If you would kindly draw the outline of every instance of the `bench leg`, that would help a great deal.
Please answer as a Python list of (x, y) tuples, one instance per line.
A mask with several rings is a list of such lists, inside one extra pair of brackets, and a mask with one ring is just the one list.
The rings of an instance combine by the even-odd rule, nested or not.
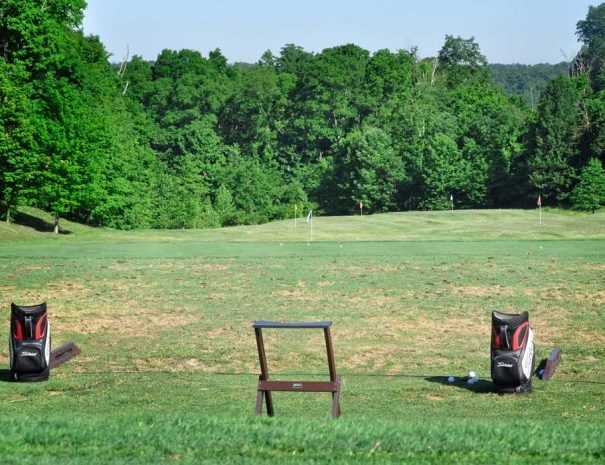
[(332, 416), (333, 418), (337, 418), (339, 417), (341, 412), (340, 409), (340, 394), (341, 382), (341, 378), (342, 377), (338, 376), (336, 377), (337, 383), (337, 391), (332, 393), (333, 401), (332, 412)]

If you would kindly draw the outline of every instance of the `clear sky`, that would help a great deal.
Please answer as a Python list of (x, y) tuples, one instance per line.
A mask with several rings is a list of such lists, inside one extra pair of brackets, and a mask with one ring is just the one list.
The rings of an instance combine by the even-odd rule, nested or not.
[(194, 49), (206, 55), (218, 47), (229, 61), (255, 63), (267, 49), (277, 55), (285, 44), (292, 43), (312, 52), (339, 45), (354, 43), (372, 52), (386, 47), (393, 51), (417, 46), (421, 57), (434, 56), (442, 46), (446, 33), (467, 38), (473, 35), (490, 63), (557, 63), (575, 54), (580, 47), (575, 35), (577, 21), (585, 19), (589, 5), (599, 5), (598, 1), (580, 0), (272, 0), (89, 0), (84, 22), (84, 33), (98, 35), (115, 62), (124, 58), (128, 45), (131, 56), (135, 54), (152, 61), (164, 49)]

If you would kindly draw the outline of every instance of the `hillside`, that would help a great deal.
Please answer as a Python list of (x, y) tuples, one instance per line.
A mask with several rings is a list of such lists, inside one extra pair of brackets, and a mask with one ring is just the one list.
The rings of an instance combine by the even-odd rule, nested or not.
[(52, 233), (52, 218), (42, 210), (23, 207), (17, 217), (18, 223), (10, 224), (0, 223), (0, 242), (62, 241), (75, 242), (83, 241), (114, 242), (147, 242), (151, 241), (168, 242), (295, 242), (322, 241), (458, 241), (499, 239), (514, 240), (583, 239), (605, 239), (605, 209), (594, 214), (580, 213), (557, 209), (543, 209), (541, 224), (537, 210), (470, 210), (423, 212), (405, 212), (358, 216), (314, 217), (313, 227), (302, 218), (277, 221), (264, 224), (210, 229), (121, 231), (104, 228), (93, 228), (64, 220), (60, 222), (62, 233), (57, 236)]
[(492, 64), (488, 65), (493, 77), (494, 85), (502, 89), (509, 95), (519, 95), (530, 107), (535, 108), (539, 100), (541, 94), (545, 89), (548, 82), (552, 79), (559, 76), (568, 75), (568, 62), (561, 62), (557, 64), (542, 63), (533, 65), (513, 64)]

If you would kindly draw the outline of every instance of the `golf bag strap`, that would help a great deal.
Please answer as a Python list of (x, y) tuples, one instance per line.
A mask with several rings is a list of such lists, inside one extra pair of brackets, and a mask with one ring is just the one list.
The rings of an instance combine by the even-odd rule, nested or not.
[(502, 349), (510, 349), (510, 345), (508, 337), (508, 325), (504, 324), (500, 326), (500, 341)]
[(33, 329), (32, 320), (31, 316), (26, 316), (24, 321), (25, 323), (25, 334), (29, 339), (33, 339)]

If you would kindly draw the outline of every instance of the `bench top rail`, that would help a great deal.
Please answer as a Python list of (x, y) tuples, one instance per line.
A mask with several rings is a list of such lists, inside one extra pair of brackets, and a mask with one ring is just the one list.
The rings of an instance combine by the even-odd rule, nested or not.
[(255, 321), (252, 328), (328, 328), (332, 325), (332, 321), (303, 322), (282, 322), (259, 320), (261, 321)]

